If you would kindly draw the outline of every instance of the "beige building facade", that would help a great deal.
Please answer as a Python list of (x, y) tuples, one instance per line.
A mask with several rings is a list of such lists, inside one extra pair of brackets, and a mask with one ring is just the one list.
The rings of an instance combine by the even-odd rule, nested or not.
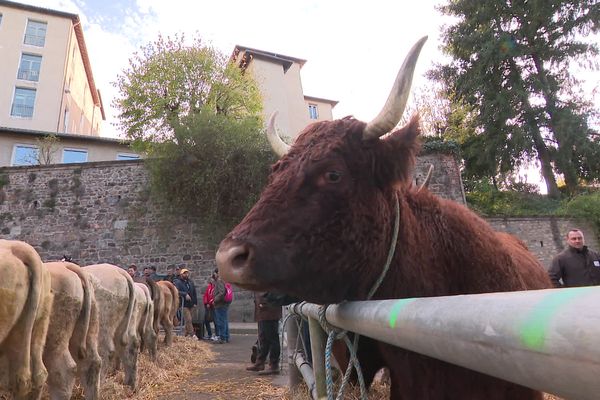
[(47, 132), (34, 131), (11, 128), (0, 128), (0, 167), (14, 166), (35, 165), (39, 164), (44, 165), (66, 163), (74, 163), (117, 160), (133, 160), (141, 158), (129, 148), (129, 143), (118, 139), (85, 135), (58, 133), (51, 135)]
[(277, 112), (276, 127), (281, 136), (289, 142), (309, 124), (317, 121), (333, 119), (332, 111), (338, 101), (303, 95), (303, 91), (300, 71), (306, 60), (275, 53), (237, 45), (234, 49), (231, 59), (242, 69), (253, 76), (259, 87), (263, 100), (263, 113), (266, 121), (273, 112)]
[(102, 122), (105, 118), (101, 97), (94, 81), (81, 25), (78, 15), (8, 1), (0, 0), (0, 75), (0, 127), (45, 132), (99, 136)]

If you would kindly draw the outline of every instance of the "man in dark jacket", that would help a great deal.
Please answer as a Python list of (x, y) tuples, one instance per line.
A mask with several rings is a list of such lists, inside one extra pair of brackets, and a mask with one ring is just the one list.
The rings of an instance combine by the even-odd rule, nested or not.
[(195, 337), (195, 332), (192, 323), (192, 310), (197, 304), (197, 293), (193, 282), (189, 278), (190, 273), (188, 269), (181, 269), (179, 277), (174, 280), (174, 284), (177, 288), (183, 305), (183, 318), (185, 326), (185, 336)]
[[(258, 374), (279, 374), (279, 368), (280, 347), (279, 336), (279, 320), (282, 315), (281, 306), (274, 306), (269, 303), (265, 292), (254, 292), (255, 312), (255, 318), (258, 324), (259, 344), (259, 348), (255, 363), (251, 366), (247, 367), (246, 370), (251, 371), (262, 371)], [(265, 363), (269, 357), (269, 368), (265, 371)]]
[[(554, 258), (549, 271), (549, 275), (555, 287), (570, 287), (600, 285), (600, 253), (590, 250), (585, 244), (584, 234), (578, 229), (571, 229), (568, 233), (566, 238), (568, 247)], [(562, 278), (562, 284), (559, 282)]]

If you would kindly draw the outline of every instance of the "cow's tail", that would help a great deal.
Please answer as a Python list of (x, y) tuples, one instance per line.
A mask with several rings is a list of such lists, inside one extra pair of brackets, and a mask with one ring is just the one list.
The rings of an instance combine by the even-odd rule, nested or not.
[(121, 342), (122, 345), (125, 346), (129, 343), (130, 332), (132, 321), (132, 317), (135, 305), (135, 291), (133, 279), (128, 275), (126, 271), (122, 271), (123, 276), (125, 277), (127, 282), (129, 294), (129, 299), (124, 322), (124, 326), (122, 331)]
[[(31, 246), (25, 242), (13, 241), (6, 241), (12, 254), (23, 262), (29, 272), (29, 289), (27, 299), (22, 312), (22, 316), (24, 331), (24, 335), (30, 336), (24, 342), (27, 346), (31, 346), (31, 339), (35, 322), (37, 317), (38, 310), (42, 303), (44, 295), (42, 291), (46, 286), (44, 280), (47, 272), (37, 251)], [(30, 348), (21, 350), (31, 352)]]
[(152, 319), (152, 328), (158, 327), (159, 320), (160, 316), (160, 308), (156, 305), (160, 304), (162, 292), (158, 284), (152, 280), (148, 279), (147, 281), (153, 303), (154, 303), (154, 307)]
[(87, 338), (90, 325), (93, 304), (92, 303), (94, 292), (89, 277), (86, 272), (83, 271), (81, 267), (73, 263), (65, 262), (64, 264), (66, 268), (75, 273), (79, 278), (81, 282), (84, 294), (82, 308), (78, 319), (76, 323), (76, 327), (74, 331), (76, 334), (74, 342), (76, 343), (77, 355), (80, 360), (87, 357)]

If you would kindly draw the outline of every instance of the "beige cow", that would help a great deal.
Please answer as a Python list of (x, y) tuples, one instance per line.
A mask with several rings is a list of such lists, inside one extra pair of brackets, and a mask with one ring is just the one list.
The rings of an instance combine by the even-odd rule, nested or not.
[(93, 288), (90, 282), (89, 275), (77, 265), (69, 262), (50, 262), (43, 264), (51, 274), (52, 290), (54, 294), (54, 299), (46, 341), (43, 359), (49, 374), (48, 379), (48, 387), (50, 399), (62, 399), (67, 400), (71, 398), (76, 376), (78, 375), (84, 388), (86, 399), (97, 399), (99, 394), (99, 384), (101, 361), (98, 351), (98, 312)]
[[(159, 320), (165, 332), (165, 336), (164, 343), (168, 346), (172, 345), (173, 337), (173, 323), (179, 304), (179, 291), (170, 281), (159, 281), (158, 284), (162, 291), (162, 308), (160, 311), (160, 315)], [(155, 331), (158, 333), (159, 328), (158, 323), (155, 327)]]
[(41, 259), (35, 249), (26, 243), (18, 241), (0, 240), (0, 311), (0, 365), (0, 377), (7, 378), (6, 387), (15, 399), (35, 399), (39, 397), (48, 375), (42, 359), (52, 302), (50, 275), (43, 266)]
[(134, 282), (125, 270), (110, 264), (87, 265), (83, 269), (90, 274), (90, 279), (93, 285), (98, 306), (100, 327), (99, 332), (99, 351), (102, 361), (101, 377), (105, 377), (107, 373), (114, 371), (123, 361), (125, 376), (124, 383), (135, 389), (137, 378), (137, 365), (140, 342), (137, 337), (137, 327), (132, 319), (135, 307), (135, 297)]
[(140, 341), (140, 352), (143, 352), (146, 347), (152, 360), (156, 362), (157, 346), (157, 333), (155, 332), (153, 323), (154, 319), (154, 303), (150, 294), (150, 290), (146, 284), (138, 282), (135, 282), (136, 300), (136, 305), (134, 315), (137, 327), (138, 340)]

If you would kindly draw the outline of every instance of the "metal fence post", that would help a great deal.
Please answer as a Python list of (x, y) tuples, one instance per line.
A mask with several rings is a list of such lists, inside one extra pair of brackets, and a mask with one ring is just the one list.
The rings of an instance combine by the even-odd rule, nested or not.
[[(297, 345), (298, 331), (298, 326), (297, 322), (299, 318), (298, 316), (292, 316), (286, 325), (287, 341), (287, 346), (288, 368), (289, 373), (288, 378), (288, 384), (291, 390), (299, 386), (303, 380), (302, 376), (297, 368), (295, 361), (295, 354)], [(286, 306), (285, 310), (287, 310)]]
[(316, 386), (316, 394), (318, 399), (326, 399), (327, 396), (325, 361), (325, 353), (327, 337), (319, 322), (313, 318), (308, 318), (310, 337), (310, 344), (312, 352), (312, 364)]

